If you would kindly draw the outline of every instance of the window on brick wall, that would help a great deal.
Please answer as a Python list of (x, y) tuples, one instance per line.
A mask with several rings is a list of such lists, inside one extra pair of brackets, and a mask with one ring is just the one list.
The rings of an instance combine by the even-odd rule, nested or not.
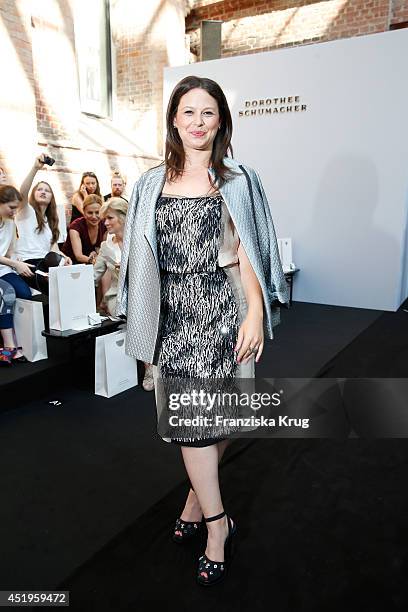
[(390, 30), (394, 30), (408, 28), (408, 21), (404, 22), (402, 22), (390, 25)]
[(109, 0), (75, 0), (75, 40), (81, 108), (82, 112), (102, 117), (111, 116), (112, 95), (111, 34), (109, 12)]

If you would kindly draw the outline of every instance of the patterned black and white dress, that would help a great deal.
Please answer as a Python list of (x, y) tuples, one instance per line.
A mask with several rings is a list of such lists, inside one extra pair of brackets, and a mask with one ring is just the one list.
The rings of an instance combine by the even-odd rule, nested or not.
[[(166, 380), (173, 393), (179, 381), (181, 391), (185, 390), (189, 380), (216, 380), (218, 388), (220, 381), (232, 381), (242, 367), (237, 365), (234, 351), (239, 327), (246, 307), (237, 265), (234, 274), (219, 266), (219, 251), (226, 233), (226, 208), (220, 193), (211, 196), (185, 197), (162, 195), (158, 200), (156, 208), (156, 225), (159, 263), (161, 272), (161, 304), (160, 349), (156, 375), (163, 383), (156, 392), (159, 416), (168, 399), (166, 392)], [(231, 428), (197, 426), (188, 430), (188, 436), (170, 437), (171, 441), (185, 445), (205, 446), (222, 440)], [(248, 368), (241, 375), (250, 377), (251, 373)]]

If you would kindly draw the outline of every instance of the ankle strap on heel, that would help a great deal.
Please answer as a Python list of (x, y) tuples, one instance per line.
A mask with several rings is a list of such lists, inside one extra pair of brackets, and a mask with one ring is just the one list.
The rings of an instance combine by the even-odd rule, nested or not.
[(217, 520), (225, 516), (225, 511), (224, 511), (219, 514), (211, 517), (205, 518), (204, 517), (205, 522), (209, 522)]

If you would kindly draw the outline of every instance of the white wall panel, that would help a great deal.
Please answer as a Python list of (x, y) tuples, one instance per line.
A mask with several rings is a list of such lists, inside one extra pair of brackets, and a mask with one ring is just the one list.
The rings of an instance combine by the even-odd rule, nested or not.
[[(260, 172), (269, 200), (278, 236), (292, 237), (295, 263), (301, 268), (294, 285), (294, 300), (394, 311), (408, 294), (408, 251), (405, 247), (407, 220), (408, 186), (408, 82), (406, 68), (408, 53), (408, 30), (400, 30), (379, 34), (194, 64), (165, 70), (164, 105), (178, 79), (190, 74), (206, 76), (220, 82), (230, 103), (234, 124), (233, 146), (236, 159), (255, 168)], [(305, 111), (239, 118), (239, 111), (245, 108), (245, 100), (296, 96), (308, 107)]]

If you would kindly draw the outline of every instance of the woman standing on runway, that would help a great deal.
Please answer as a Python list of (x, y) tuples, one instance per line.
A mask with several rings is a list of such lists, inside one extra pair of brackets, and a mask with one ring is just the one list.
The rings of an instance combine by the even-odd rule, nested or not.
[[(167, 110), (166, 156), (164, 164), (145, 173), (135, 185), (130, 202), (123, 245), (117, 314), (128, 316), (127, 352), (137, 358), (155, 364), (155, 376), (164, 382), (191, 379), (218, 379), (250, 378), (254, 376), (254, 362), (259, 361), (264, 345), (264, 327), (271, 338), (272, 329), (278, 322), (278, 312), (269, 305), (274, 300), (288, 302), (286, 282), (281, 267), (270, 210), (258, 176), (252, 169), (240, 165), (226, 155), (231, 149), (232, 121), (226, 98), (218, 84), (207, 78), (186, 77), (174, 88)], [(198, 563), (197, 580), (202, 586), (215, 584), (225, 577), (229, 547), (236, 530), (235, 522), (224, 512), (218, 481), (218, 464), (228, 443), (229, 428), (224, 426), (214, 429), (196, 428), (183, 436), (164, 438), (180, 445), (186, 469), (192, 486), (182, 513), (176, 523), (173, 539), (180, 543), (195, 535), (203, 516), (208, 528), (207, 546)], [(159, 419), (163, 414), (165, 397), (156, 384), (156, 400)]]

